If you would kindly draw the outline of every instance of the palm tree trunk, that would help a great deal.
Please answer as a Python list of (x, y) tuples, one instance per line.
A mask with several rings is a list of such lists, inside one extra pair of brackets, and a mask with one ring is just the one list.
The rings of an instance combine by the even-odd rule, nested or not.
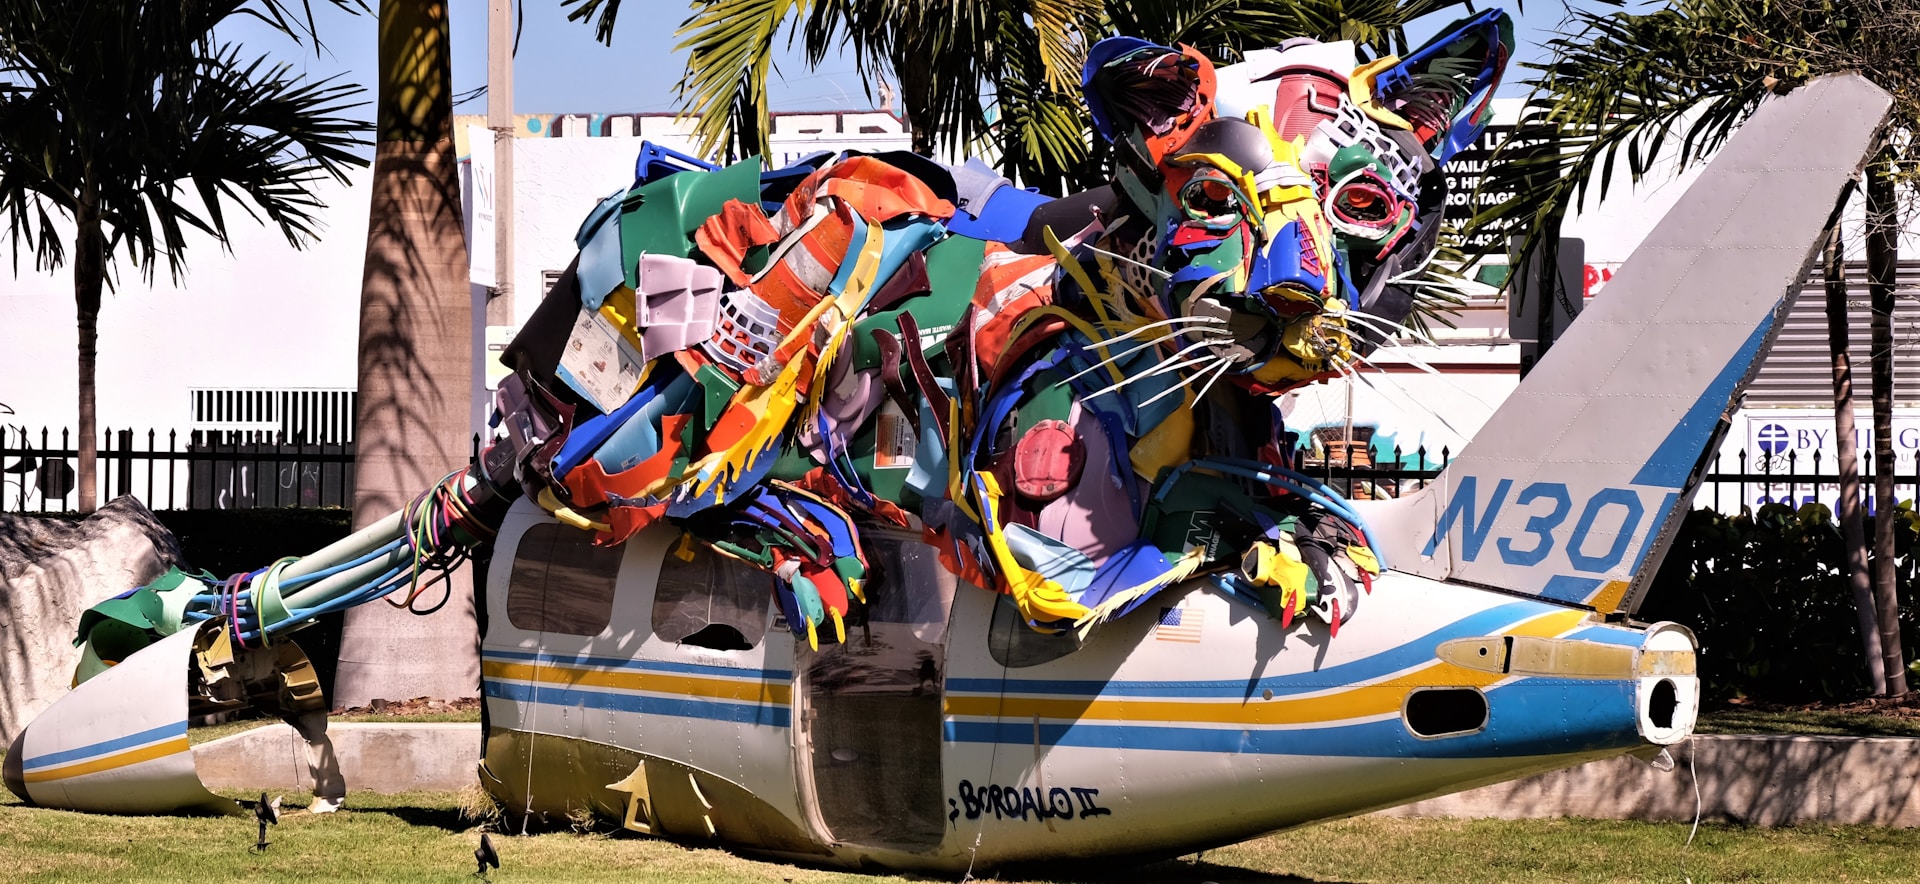
[(931, 33), (923, 30), (901, 35), (894, 47), (893, 69), (900, 88), (900, 107), (911, 136), (911, 150), (925, 156), (935, 156), (937, 129), (937, 122), (934, 118), (935, 92), (934, 72), (928, 59), (933, 50)]
[(96, 396), (96, 370), (98, 320), (104, 282), (104, 241), (99, 214), (97, 186), (89, 181), (84, 183), (75, 211), (77, 231), (73, 266), (78, 328), (78, 461), (77, 482), (79, 494), (78, 511), (91, 514), (98, 505), (96, 474), (98, 438)]
[[(354, 524), (360, 528), (398, 509), (469, 459), (473, 369), (472, 306), (451, 126), (448, 18), (445, 0), (381, 0), (379, 16), (379, 120), (361, 308), (356, 439)], [(375, 699), (472, 697), (478, 694), (478, 645), (470, 581), (464, 571), (449, 580), (447, 604), (430, 616), (420, 616), (382, 603), (348, 610), (332, 699), (335, 706), (365, 706)], [(439, 601), (435, 592), (422, 605)]]
[(1833, 371), (1834, 408), (1839, 486), (1838, 514), (1847, 556), (1847, 573), (1856, 610), (1866, 665), (1874, 696), (1886, 695), (1886, 681), (1860, 496), (1861, 491), (1856, 449), (1855, 405), (1849, 351), (1850, 346), (1843, 241), (1837, 223), (1828, 240), (1824, 268), (1827, 322)]
[(1894, 189), (1886, 153), (1870, 167), (1866, 189), (1867, 253), (1871, 315), (1871, 360), (1875, 474), (1874, 589), (1887, 696), (1901, 697), (1908, 691), (1898, 621), (1898, 592), (1895, 584), (1894, 523), (1897, 505), (1894, 486), (1895, 462), (1892, 439), (1893, 371), (1893, 339), (1891, 326), (1898, 255)]

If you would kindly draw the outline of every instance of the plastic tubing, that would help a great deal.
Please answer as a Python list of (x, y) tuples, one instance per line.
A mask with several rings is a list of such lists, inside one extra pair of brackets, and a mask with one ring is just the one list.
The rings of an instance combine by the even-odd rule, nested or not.
[(384, 554), (391, 552), (394, 545), (404, 542), (397, 539), (384, 546), (376, 549), (359, 558), (312, 573), (296, 580), (281, 580), (282, 592), (294, 591), (332, 575), (367, 563)]
[(357, 565), (340, 570), (318, 580), (285, 597), (284, 601), (290, 609), (296, 607), (309, 608), (338, 596), (345, 595), (374, 581), (382, 574), (411, 561), (412, 556), (410, 548), (402, 544), (390, 548), (384, 553)]
[(404, 509), (393, 513), (360, 530), (313, 553), (288, 566), (282, 573), (283, 583), (300, 579), (343, 563), (360, 559), (397, 539), (404, 530), (403, 523)]

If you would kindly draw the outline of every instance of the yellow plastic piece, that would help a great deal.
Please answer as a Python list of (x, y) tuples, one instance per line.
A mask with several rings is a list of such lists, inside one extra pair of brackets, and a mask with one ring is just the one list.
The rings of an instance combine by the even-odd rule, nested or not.
[(1291, 539), (1283, 537), (1276, 541), (1256, 541), (1242, 559), (1242, 573), (1255, 584), (1278, 587), (1281, 591), (1282, 607), (1298, 611), (1306, 607), (1306, 585), (1311, 573)]
[(645, 353), (637, 329), (637, 308), (635, 291), (623, 283), (612, 291), (605, 299), (599, 311), (621, 334), (630, 345), (645, 358), (652, 358)]
[(1130, 450), (1130, 460), (1136, 474), (1150, 481), (1158, 477), (1161, 471), (1192, 459), (1192, 438), (1196, 427), (1192, 411), (1193, 391), (1183, 391), (1183, 404), (1171, 412), (1155, 427), (1139, 439)]
[(797, 407), (797, 389), (799, 372), (808, 360), (802, 357), (803, 344), (822, 315), (834, 306), (836, 299), (829, 295), (816, 304), (792, 330), (775, 351), (777, 359), (783, 354), (786, 361), (781, 372), (769, 386), (744, 385), (734, 395), (727, 409), (741, 408), (755, 416), (755, 425), (729, 449), (711, 453), (687, 469), (688, 475), (695, 476), (695, 492), (702, 495), (724, 479), (729, 481), (750, 469), (757, 458), (787, 426)]
[(1094, 284), (1084, 268), (1057, 237), (1050, 225), (1044, 225), (1043, 230), (1043, 240), (1055, 260), (1071, 277), (1079, 286), (1092, 305), (1101, 323), (1108, 324), (1113, 320), (1107, 310), (1106, 297)]
[(535, 499), (537, 504), (550, 513), (559, 521), (582, 530), (597, 531), (610, 531), (611, 527), (604, 523), (594, 521), (566, 506), (559, 501), (550, 488), (543, 487)]
[(1380, 575), (1381, 569), (1377, 557), (1370, 548), (1358, 545), (1349, 545), (1346, 549), (1347, 555), (1350, 561), (1363, 570), (1372, 575)]
[(1405, 131), (1413, 130), (1411, 124), (1399, 115), (1376, 104), (1374, 100), (1373, 85), (1378, 74), (1400, 63), (1400, 57), (1389, 55), (1355, 69), (1349, 79), (1349, 95), (1358, 108), (1379, 124)]
[(987, 473), (976, 473), (976, 477), (981, 493), (981, 504), (987, 544), (994, 559), (1007, 583), (1012, 597), (1026, 619), (1039, 621), (1078, 620), (1090, 613), (1088, 608), (1072, 600), (1059, 584), (1025, 568), (1015, 558), (995, 515), (994, 510), (1001, 493), (994, 476)]

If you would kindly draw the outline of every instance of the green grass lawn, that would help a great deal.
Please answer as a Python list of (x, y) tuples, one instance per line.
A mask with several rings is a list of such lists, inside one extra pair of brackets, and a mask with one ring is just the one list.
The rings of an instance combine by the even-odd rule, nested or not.
[[(1363, 818), (1317, 826), (1209, 852), (1198, 858), (1118, 871), (1076, 873), (1073, 869), (1002, 877), (1001, 881), (1064, 882), (1147, 881), (1208, 882), (1331, 881), (1681, 881), (1686, 873), (1695, 881), (1919, 881), (1920, 832), (1853, 827), (1764, 830), (1705, 825), (1689, 850), (1686, 825), (1577, 820), (1515, 822)], [(457, 796), (444, 793), (352, 796), (348, 812), (325, 817), (290, 811), (268, 835), (272, 844), (264, 854), (249, 853), (255, 832), (251, 819), (216, 817), (114, 817), (25, 808), (9, 796), (0, 799), (0, 879), (11, 881), (285, 881), (289, 880), (470, 881), (478, 830), (461, 814)], [(622, 835), (551, 833), (532, 836), (494, 836), (504, 865), (491, 880), (609, 882), (897, 882), (917, 878), (843, 873), (745, 859), (725, 851)]]
[(1732, 707), (1702, 713), (1696, 732), (1707, 734), (1747, 734), (1920, 737), (1920, 719), (1902, 718), (1884, 715), (1815, 710), (1765, 710)]

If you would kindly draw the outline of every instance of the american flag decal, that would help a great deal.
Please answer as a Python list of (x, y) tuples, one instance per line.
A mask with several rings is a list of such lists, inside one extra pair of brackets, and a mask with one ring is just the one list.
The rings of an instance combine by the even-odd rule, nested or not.
[(1204, 619), (1204, 611), (1196, 608), (1174, 607), (1160, 609), (1159, 616), (1153, 629), (1155, 640), (1198, 643)]

